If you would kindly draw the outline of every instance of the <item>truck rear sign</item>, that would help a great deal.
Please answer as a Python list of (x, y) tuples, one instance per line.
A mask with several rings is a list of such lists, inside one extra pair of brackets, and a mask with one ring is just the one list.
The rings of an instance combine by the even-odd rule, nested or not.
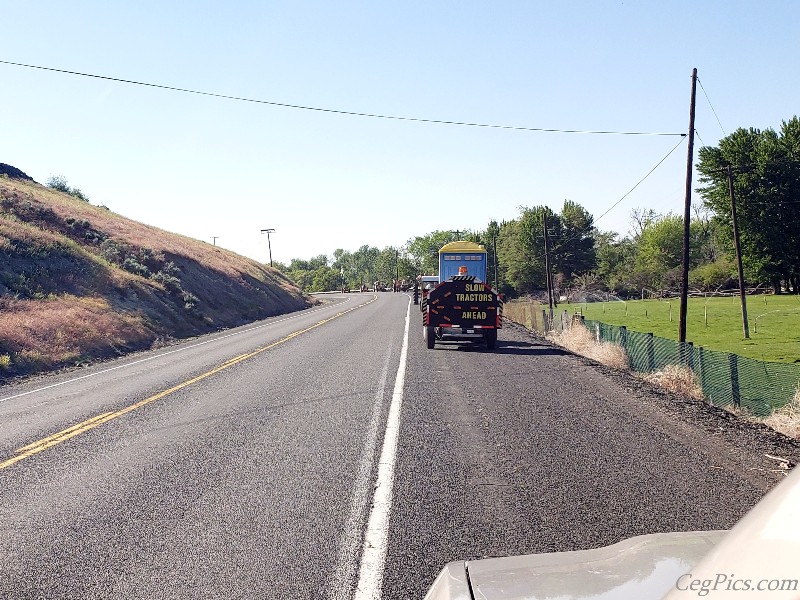
[(430, 291), (425, 301), (424, 312), (424, 325), (438, 327), (455, 327), (475, 329), (500, 327), (500, 320), (502, 316), (502, 304), (497, 295), (488, 285), (478, 281), (474, 277), (454, 278)]

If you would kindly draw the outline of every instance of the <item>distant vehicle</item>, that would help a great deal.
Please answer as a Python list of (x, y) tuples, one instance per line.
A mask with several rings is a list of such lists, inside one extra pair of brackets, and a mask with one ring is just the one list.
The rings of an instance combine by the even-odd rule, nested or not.
[(487, 268), (487, 252), (481, 244), (465, 241), (458, 241), (444, 245), (439, 252), (439, 277), (425, 276), (419, 280), (423, 288), (421, 306), (423, 317), (423, 336), (429, 349), (433, 349), (437, 340), (483, 340), (490, 351), (496, 347), (497, 331), (502, 326), (502, 302), (497, 292), (485, 283)]
[(449, 563), (437, 578), (426, 596), (426, 600), (538, 600), (547, 598), (597, 600), (666, 600), (732, 598), (799, 599), (800, 592), (800, 469), (796, 469), (729, 531), (714, 531), (659, 533), (634, 537), (609, 546), (595, 549), (454, 562)]
[(424, 275), (418, 277), (417, 280), (421, 298), (424, 299), (430, 291), (436, 287), (439, 283), (439, 279), (438, 275)]

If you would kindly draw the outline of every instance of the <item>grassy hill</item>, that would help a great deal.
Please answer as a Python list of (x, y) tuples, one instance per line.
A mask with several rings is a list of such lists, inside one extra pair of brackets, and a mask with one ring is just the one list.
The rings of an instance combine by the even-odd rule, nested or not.
[(314, 302), (277, 270), (218, 247), (132, 221), (70, 195), (36, 183), (5, 164), (0, 176), (0, 379), (68, 366), (150, 347), (171, 339), (196, 335), (308, 307)]

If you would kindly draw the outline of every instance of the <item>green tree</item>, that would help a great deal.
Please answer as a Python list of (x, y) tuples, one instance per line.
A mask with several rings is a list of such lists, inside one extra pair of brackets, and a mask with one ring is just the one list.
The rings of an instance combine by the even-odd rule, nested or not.
[(298, 287), (302, 291), (309, 291), (313, 284), (314, 276), (314, 272), (309, 270), (292, 270), (287, 274), (290, 278)]
[(385, 283), (390, 283), (397, 278), (397, 274), (399, 270), (400, 256), (400, 252), (399, 248), (387, 247), (377, 254), (375, 271), (376, 275), (376, 280)]
[(289, 270), (292, 271), (298, 270), (309, 271), (313, 271), (322, 266), (327, 266), (327, 255), (322, 254), (307, 260), (301, 259), (292, 259), (289, 265)]
[(502, 229), (498, 245), (498, 258), (504, 266), (505, 281), (516, 295), (528, 294), (546, 288), (544, 254), (543, 215), (547, 213), (549, 222), (555, 223), (552, 211), (544, 205), (532, 208), (520, 207), (521, 214), (519, 218), (506, 224)]
[(338, 272), (332, 268), (327, 266), (319, 266), (313, 273), (313, 279), (309, 291), (314, 292), (321, 292), (338, 290), (340, 286), (340, 276)]
[[(630, 282), (634, 287), (651, 288), (659, 290), (669, 289), (675, 291), (679, 289), (683, 263), (683, 248), (684, 222), (682, 216), (671, 213), (648, 220), (635, 242), (636, 248), (633, 273)], [(710, 233), (708, 229), (699, 219), (693, 219), (690, 224), (690, 269), (701, 265), (703, 249), (707, 246), (706, 239)]]
[[(497, 254), (497, 246), (501, 233), (501, 227), (496, 221), (492, 220), (488, 225), (486, 230), (482, 234), (483, 243), (487, 250), (488, 281), (499, 289), (501, 280), (500, 273), (500, 267), (499, 258)], [(497, 265), (497, 277), (498, 281), (495, 281), (495, 265)]]
[(448, 243), (455, 241), (460, 237), (453, 231), (435, 231), (424, 236), (418, 236), (409, 240), (406, 245), (407, 252), (411, 262), (418, 274), (433, 275), (438, 274), (438, 253), (441, 247)]
[(554, 224), (558, 228), (560, 238), (554, 246), (553, 252), (557, 270), (566, 281), (570, 281), (575, 277), (594, 271), (597, 267), (597, 257), (595, 247), (595, 231), (593, 225), (593, 217), (581, 205), (569, 200), (565, 200), (560, 214)]
[(617, 232), (599, 232), (595, 233), (595, 246), (597, 261), (597, 274), (606, 289), (622, 296), (628, 296), (640, 293), (640, 287), (635, 284), (631, 276), (637, 249), (634, 240), (627, 236), (621, 238)]
[(800, 204), (797, 200), (800, 196), (800, 120), (795, 117), (782, 123), (779, 133), (769, 129), (741, 128), (722, 139), (717, 147), (704, 147), (699, 150), (700, 192), (724, 233), (728, 254), (732, 255), (732, 228), (726, 168), (732, 169), (744, 265), (748, 280), (771, 284), (778, 294), (784, 288), (800, 294)]
[(647, 224), (642, 231), (639, 237), (635, 266), (638, 273), (644, 276), (646, 283), (655, 288), (674, 287), (679, 280), (683, 249), (683, 217), (671, 213)]

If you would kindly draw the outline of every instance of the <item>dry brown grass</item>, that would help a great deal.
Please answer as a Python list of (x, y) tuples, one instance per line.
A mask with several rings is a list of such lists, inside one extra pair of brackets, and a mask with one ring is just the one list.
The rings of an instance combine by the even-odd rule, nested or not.
[(650, 383), (657, 385), (674, 393), (694, 398), (698, 400), (704, 400), (704, 395), (702, 389), (693, 371), (689, 368), (685, 366), (675, 365), (668, 365), (663, 370), (650, 373), (642, 374), (642, 378)]
[(95, 297), (80, 298), (69, 295), (46, 300), (17, 300), (5, 298), (0, 301), (0, 338), (6, 351), (5, 368), (15, 367), (62, 366), (91, 357), (113, 356), (125, 350), (146, 347), (156, 338), (154, 332), (148, 328), (142, 316), (115, 312), (106, 299)]
[(582, 326), (577, 325), (561, 332), (548, 334), (548, 339), (561, 346), (575, 353), (585, 356), (612, 368), (620, 370), (629, 369), (629, 359), (623, 348), (619, 345), (604, 341), (598, 342), (589, 330)]
[(0, 178), (0, 323), (0, 378), (27, 374), (148, 346), (155, 340), (190, 336), (304, 308), (312, 304), (285, 275), (256, 261), (215, 246), (127, 219), (110, 211), (30, 181)]
[(768, 417), (762, 419), (760, 421), (773, 429), (796, 439), (800, 438), (800, 385), (799, 385), (793, 398), (784, 406), (776, 410)]
[(505, 303), (503, 309), (503, 313), (505, 317), (525, 327), (530, 330), (534, 330), (542, 332), (544, 328), (543, 318), (541, 313), (542, 305), (537, 301), (514, 301)]

